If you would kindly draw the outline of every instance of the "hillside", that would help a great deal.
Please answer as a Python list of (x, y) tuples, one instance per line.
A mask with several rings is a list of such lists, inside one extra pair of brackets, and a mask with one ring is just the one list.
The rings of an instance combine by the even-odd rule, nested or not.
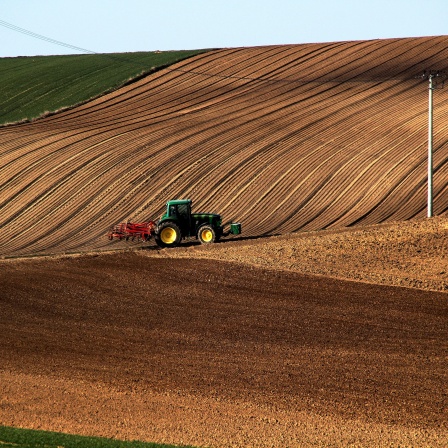
[(100, 54), (53, 56), (43, 56), (4, 58), (0, 58), (0, 71), (2, 75), (2, 82), (0, 88), (0, 125), (22, 121), (27, 121), (85, 102), (101, 95), (108, 91), (112, 91), (135, 79), (186, 58), (204, 51), (205, 50), (186, 51), (148, 52)]
[[(0, 185), (0, 253), (7, 256), (81, 251), (116, 247), (103, 236), (111, 225), (126, 219), (139, 220), (158, 217), (167, 199), (178, 197), (192, 198), (196, 210), (220, 212), (227, 219), (240, 220), (247, 237), (405, 220), (425, 216), (426, 196), (428, 82), (414, 77), (427, 69), (447, 70), (448, 36), (434, 37), (225, 49), (198, 55), (81, 106), (35, 122), (0, 129), (1, 180)], [(443, 89), (434, 94), (434, 212), (438, 215), (448, 211), (448, 137), (447, 133), (448, 97)]]

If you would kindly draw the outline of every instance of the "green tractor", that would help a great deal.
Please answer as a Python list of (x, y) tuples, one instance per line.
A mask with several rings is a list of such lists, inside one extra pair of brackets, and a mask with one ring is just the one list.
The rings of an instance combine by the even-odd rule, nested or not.
[(166, 203), (166, 211), (159, 220), (155, 221), (135, 222), (124, 222), (114, 226), (109, 231), (107, 235), (110, 241), (116, 238), (120, 240), (129, 240), (133, 241), (137, 240), (148, 241), (154, 237), (157, 244), (161, 247), (174, 247), (178, 245), (182, 239), (193, 237), (199, 239), (201, 243), (206, 244), (214, 243), (221, 238), (230, 234), (237, 235), (241, 234), (241, 223), (229, 223), (229, 231), (224, 231), (224, 226), (220, 215), (209, 213), (191, 213), (192, 200), (186, 200), (171, 200)]
[(166, 203), (166, 211), (156, 223), (154, 234), (156, 242), (160, 247), (174, 247), (180, 244), (181, 240), (187, 238), (196, 238), (203, 244), (208, 244), (216, 242), (221, 238), (230, 234), (237, 235), (241, 234), (241, 223), (229, 223), (230, 229), (225, 233), (220, 214), (206, 213), (191, 213), (192, 201), (188, 199), (185, 200), (171, 200)]

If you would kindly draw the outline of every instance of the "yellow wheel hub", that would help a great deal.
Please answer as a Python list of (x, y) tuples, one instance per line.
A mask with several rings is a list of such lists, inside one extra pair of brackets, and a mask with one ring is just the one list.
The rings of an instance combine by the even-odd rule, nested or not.
[(177, 234), (176, 230), (170, 227), (165, 227), (162, 231), (160, 235), (160, 238), (163, 243), (168, 244), (173, 244), (176, 240)]
[(204, 229), (201, 233), (201, 237), (204, 242), (211, 242), (213, 238), (213, 234), (211, 230), (207, 229)]

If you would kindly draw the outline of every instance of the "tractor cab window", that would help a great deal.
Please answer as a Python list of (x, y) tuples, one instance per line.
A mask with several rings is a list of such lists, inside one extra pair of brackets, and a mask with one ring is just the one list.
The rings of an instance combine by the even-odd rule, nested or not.
[(189, 208), (188, 204), (179, 204), (177, 208), (179, 218), (184, 219), (188, 219), (190, 214), (189, 212)]
[(177, 206), (175, 205), (170, 205), (169, 210), (169, 216), (173, 217), (177, 217), (178, 215), (177, 210)]
[(177, 206), (176, 215), (175, 215), (178, 223), (184, 235), (189, 235), (190, 233), (191, 222), (190, 208), (189, 204), (178, 204)]
[(170, 204), (168, 210), (168, 214), (172, 219), (176, 220), (178, 224), (184, 232), (189, 232), (190, 226), (191, 215), (190, 204), (186, 203), (187, 204)]

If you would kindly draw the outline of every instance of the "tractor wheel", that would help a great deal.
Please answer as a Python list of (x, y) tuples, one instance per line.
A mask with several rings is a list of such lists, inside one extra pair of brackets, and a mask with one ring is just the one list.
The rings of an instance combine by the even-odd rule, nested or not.
[(161, 224), (158, 230), (158, 233), (156, 237), (156, 241), (159, 247), (174, 247), (180, 244), (181, 238), (181, 232), (179, 228), (175, 223), (171, 222), (166, 222)]
[(201, 226), (198, 232), (198, 238), (202, 244), (208, 244), (213, 243), (217, 240), (217, 236), (215, 231), (212, 226), (206, 225), (202, 226)]

